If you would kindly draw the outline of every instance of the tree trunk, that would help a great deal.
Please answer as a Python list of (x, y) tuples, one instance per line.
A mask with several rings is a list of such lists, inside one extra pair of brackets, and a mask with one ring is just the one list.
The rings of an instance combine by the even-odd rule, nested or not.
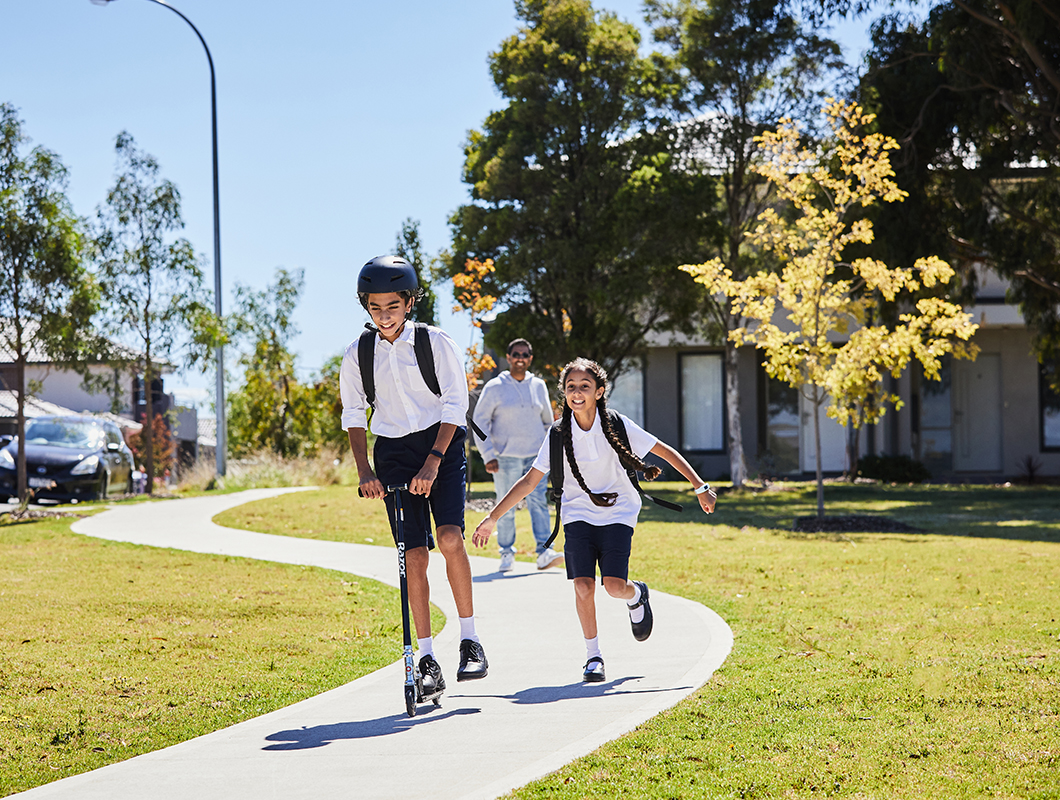
[[(731, 480), (734, 488), (740, 488), (748, 478), (742, 440), (738, 360), (738, 349), (727, 337), (725, 353), (725, 389), (728, 429), (728, 442)], [(730, 316), (730, 324), (735, 324), (734, 318)]]
[(142, 439), (144, 450), (144, 466), (146, 473), (146, 492), (152, 495), (154, 484), (153, 417), (154, 419), (152, 389), (153, 377), (149, 349), (145, 365), (143, 385), (145, 396), (145, 413), (143, 422)]
[(824, 518), (824, 504), (822, 458), (821, 435), (819, 414), (821, 402), (818, 385), (813, 384), (813, 405), (816, 460), (817, 500), (817, 518)]
[(17, 495), (20, 504), (26, 504), (28, 495), (28, 487), (25, 442), (25, 429), (26, 425), (25, 414), (25, 366), (26, 360), (24, 354), (20, 353), (16, 358), (17, 412), (16, 422), (17, 426), (18, 443), (16, 467)]

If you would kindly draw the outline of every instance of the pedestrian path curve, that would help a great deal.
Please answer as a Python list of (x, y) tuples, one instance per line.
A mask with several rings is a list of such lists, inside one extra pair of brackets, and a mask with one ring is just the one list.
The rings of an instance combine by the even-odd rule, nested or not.
[[(573, 593), (561, 570), (536, 571), (533, 565), (517, 562), (515, 572), (499, 575), (496, 559), (472, 556), (477, 625), (489, 662), (489, 677), (478, 682), (455, 682), (458, 627), (450, 623), (435, 637), (435, 650), (449, 685), (440, 709), (425, 705), (414, 719), (406, 717), (402, 693), (403, 669), (400, 661), (334, 690), (205, 736), (19, 794), (27, 799), (96, 800), (212, 800), (336, 798), (494, 798), (552, 771), (628, 731), (685, 697), (708, 680), (732, 649), (732, 631), (716, 613), (698, 603), (652, 590), (655, 630), (647, 643), (634, 642), (622, 604), (599, 592), (598, 615), (608, 681), (595, 685), (580, 682), (584, 647), (573, 604)], [(252, 490), (236, 494), (120, 506), (74, 523), (75, 533), (144, 545), (313, 566), (348, 572), (397, 586), (396, 554), (392, 548), (321, 541), (227, 529), (211, 522), (220, 511), (290, 490)], [(456, 614), (440, 555), (431, 557), (432, 600), (454, 623)]]

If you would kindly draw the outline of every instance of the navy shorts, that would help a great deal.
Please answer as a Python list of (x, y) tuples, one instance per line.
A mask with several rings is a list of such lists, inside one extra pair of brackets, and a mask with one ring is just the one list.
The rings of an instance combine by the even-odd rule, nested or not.
[[(458, 427), (448, 447), (429, 496), (414, 495), (407, 491), (401, 493), (404, 516), (403, 532), (406, 548), (426, 547), (434, 549), (431, 521), (432, 514), (435, 527), (449, 525), (458, 526), (463, 534), (465, 526), (465, 496), (466, 464), (465, 451), (466, 429)], [(377, 437), (374, 450), (375, 474), (384, 487), (408, 484), (422, 468), (436, 440), (440, 423), (436, 423), (427, 429), (398, 438)], [(384, 498), (395, 542), (397, 538), (393, 495), (389, 494)]]
[(581, 520), (564, 524), (564, 555), (568, 579), (581, 578), (595, 578), (598, 564), (601, 577), (627, 578), (633, 528), (624, 524), (595, 525)]

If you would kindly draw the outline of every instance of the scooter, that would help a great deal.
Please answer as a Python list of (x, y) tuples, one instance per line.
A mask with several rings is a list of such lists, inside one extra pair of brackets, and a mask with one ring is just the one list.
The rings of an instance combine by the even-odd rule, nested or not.
[(411, 640), (410, 617), (405, 552), (404, 529), (404, 517), (401, 493), (408, 490), (408, 484), (386, 487), (386, 492), (394, 494), (394, 506), (402, 616), (403, 640), (403, 657), (405, 669), (404, 695), (407, 715), (413, 718), (416, 714), (416, 706), (421, 703), (432, 702), (436, 707), (440, 707), (440, 698), (445, 690), (441, 690), (429, 695), (424, 695), (422, 679), (414, 660), (414, 651)]

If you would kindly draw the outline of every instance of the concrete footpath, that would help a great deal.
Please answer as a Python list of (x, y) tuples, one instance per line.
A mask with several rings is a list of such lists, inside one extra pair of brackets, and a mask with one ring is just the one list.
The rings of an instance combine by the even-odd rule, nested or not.
[[(477, 626), (490, 665), (487, 679), (456, 683), (458, 632), (442, 556), (433, 555), (430, 570), (433, 600), (452, 622), (435, 635), (435, 651), (449, 687), (439, 708), (424, 704), (415, 718), (405, 716), (401, 660), (361, 679), (283, 709), (180, 744), (22, 793), (18, 797), (81, 800), (258, 799), (337, 798), (494, 798), (558, 768), (626, 732), (679, 701), (707, 681), (732, 649), (732, 631), (718, 615), (700, 604), (652, 590), (655, 631), (644, 644), (634, 641), (622, 603), (597, 590), (597, 612), (608, 681), (583, 685), (584, 646), (574, 608), (573, 591), (560, 568), (538, 572), (532, 564), (517, 562), (514, 573), (497, 574), (498, 559), (472, 556)], [(72, 530), (83, 535), (153, 546), (314, 566), (343, 571), (397, 586), (396, 554), (393, 548), (319, 541), (225, 529), (210, 520), (223, 510), (292, 490), (253, 490), (238, 494), (121, 506), (76, 522)]]

